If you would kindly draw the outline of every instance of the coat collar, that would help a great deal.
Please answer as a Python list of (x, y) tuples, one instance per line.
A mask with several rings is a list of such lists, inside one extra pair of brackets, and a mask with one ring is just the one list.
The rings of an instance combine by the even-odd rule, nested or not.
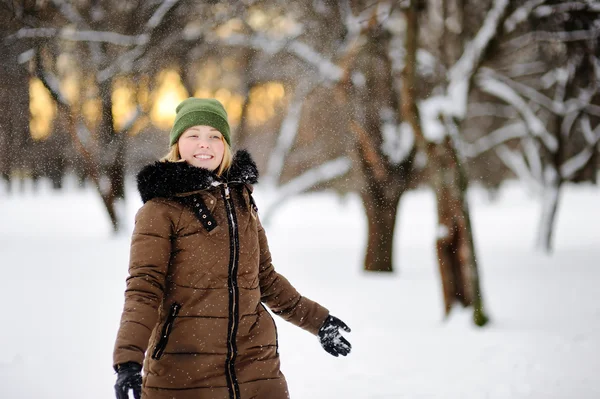
[(183, 162), (166, 162), (158, 161), (143, 168), (137, 176), (137, 186), (144, 203), (154, 198), (160, 197), (167, 198), (190, 192), (209, 189), (215, 183), (242, 183), (252, 185), (257, 183), (259, 174), (255, 163), (249, 153), (243, 149), (235, 153), (230, 170), (226, 175), (219, 178), (215, 173), (206, 169), (195, 167)]

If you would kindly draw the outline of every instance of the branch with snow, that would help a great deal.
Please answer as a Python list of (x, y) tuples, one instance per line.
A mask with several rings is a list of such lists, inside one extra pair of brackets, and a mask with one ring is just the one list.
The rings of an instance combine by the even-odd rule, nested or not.
[(539, 181), (535, 179), (530, 172), (528, 167), (523, 157), (519, 152), (511, 150), (505, 145), (501, 145), (495, 148), (496, 153), (506, 166), (521, 180), (527, 183), (529, 188), (538, 193), (542, 191), (542, 187)]
[(162, 21), (169, 10), (178, 3), (179, 0), (164, 0), (161, 4), (156, 10), (145, 25), (145, 30), (147, 34), (152, 31), (161, 24)]
[(492, 8), (487, 14), (482, 25), (473, 40), (466, 44), (463, 53), (460, 58), (450, 69), (448, 73), (449, 82), (447, 91), (449, 100), (447, 106), (451, 107), (451, 112), (447, 114), (463, 119), (466, 112), (469, 87), (469, 83), (480, 64), (484, 53), (491, 41), (495, 36), (506, 12), (509, 2), (508, 0), (494, 0)]
[(389, 108), (385, 108), (380, 111), (381, 131), (383, 140), (381, 146), (382, 153), (388, 158), (391, 164), (398, 165), (407, 160), (415, 145), (415, 135), (412, 128), (409, 123), (405, 122), (398, 124), (393, 110)]
[(341, 68), (307, 44), (296, 39), (288, 40), (275, 40), (269, 37), (263, 35), (257, 34), (250, 36), (240, 34), (232, 34), (225, 37), (212, 36), (205, 38), (208, 43), (231, 46), (236, 46), (252, 48), (263, 52), (272, 55), (282, 51), (286, 51), (308, 64), (314, 67), (322, 78), (328, 81), (337, 82), (342, 78), (343, 72)]
[(546, 5), (538, 7), (534, 12), (533, 15), (538, 18), (542, 18), (561, 13), (566, 13), (574, 11), (600, 12), (600, 4), (596, 1), (572, 1), (570, 2), (565, 2), (560, 4)]
[(496, 34), (499, 26), (502, 22), (509, 4), (509, 0), (494, 0), (492, 8), (487, 14), (481, 27), (473, 39), (467, 43), (462, 55), (447, 73), (448, 85), (445, 91), (437, 95), (433, 95), (422, 101), (418, 105), (424, 135), (429, 142), (441, 142), (447, 132), (440, 116), (444, 115), (461, 120), (465, 117), (467, 109), (469, 88), (473, 75), (480, 66), (485, 51)]
[(282, 172), (285, 160), (291, 149), (298, 133), (299, 126), (302, 107), (306, 96), (314, 86), (304, 81), (302, 81), (297, 84), (295, 92), (288, 108), (286, 116), (282, 122), (276, 144), (268, 160), (266, 177), (263, 180), (266, 185), (275, 186)]
[(135, 110), (129, 116), (122, 128), (119, 132), (119, 134), (123, 134), (130, 130), (139, 119), (145, 114), (140, 106), (137, 106)]
[(503, 126), (480, 138), (473, 143), (461, 142), (462, 152), (467, 158), (474, 158), (506, 142), (516, 138), (522, 138), (527, 135), (526, 126), (522, 121), (509, 124)]
[(350, 171), (353, 162), (348, 157), (341, 157), (322, 164), (307, 171), (283, 185), (278, 189), (272, 201), (266, 206), (265, 217), (266, 224), (273, 213), (280, 206), (289, 198), (307, 191), (321, 184), (342, 176)]
[(9, 39), (22, 39), (45, 38), (58, 38), (73, 41), (90, 42), (107, 43), (126, 47), (134, 45), (145, 44), (149, 38), (143, 35), (134, 36), (124, 35), (115, 32), (105, 31), (83, 31), (73, 30), (69, 28), (58, 29), (52, 28), (23, 28), (7, 38)]
[(528, 86), (508, 78), (488, 68), (483, 68), (480, 72), (479, 76), (485, 78), (489, 78), (502, 83), (507, 86), (509, 90), (516, 92), (544, 107), (556, 114), (561, 114), (565, 111), (562, 103), (553, 101), (553, 100), (536, 90)]
[(345, 174), (351, 169), (352, 163), (350, 159), (346, 157), (342, 157), (326, 162), (305, 172), (282, 186), (279, 191), (281, 198), (283, 198), (299, 194), (308, 190), (318, 185), (339, 177)]
[(504, 46), (515, 46), (522, 47), (524, 42), (533, 41), (549, 41), (568, 42), (592, 40), (597, 39), (600, 34), (600, 28), (588, 29), (590, 30), (559, 31), (555, 32), (551, 31), (538, 31), (528, 32), (516, 38), (505, 43)]
[(52, 2), (57, 6), (62, 14), (71, 22), (77, 25), (82, 26), (87, 26), (85, 19), (81, 16), (74, 6), (68, 2), (61, 0), (53, 0)]
[(592, 131), (589, 118), (587, 115), (585, 115), (579, 119), (580, 123), (580, 127), (587, 144), (584, 149), (563, 163), (560, 167), (560, 176), (564, 179), (570, 179), (580, 170), (586, 166), (592, 156), (593, 156), (595, 147), (600, 143), (600, 124)]
[(506, 20), (504, 24), (504, 29), (506, 33), (510, 33), (514, 31), (519, 24), (526, 21), (531, 14), (534, 9), (539, 6), (545, 3), (547, 0), (529, 0), (524, 4), (516, 9)]
[(55, 75), (50, 72), (39, 69), (38, 70), (37, 76), (52, 96), (61, 106), (68, 107), (70, 106), (69, 102), (63, 94), (60, 88), (60, 81)]
[(97, 81), (101, 83), (109, 79), (119, 72), (127, 72), (131, 71), (135, 62), (144, 54), (157, 27), (163, 22), (166, 15), (180, 0), (164, 0), (154, 12), (145, 25), (144, 31), (138, 35), (138, 41), (135, 47), (124, 54), (120, 55), (115, 62), (97, 73)]
[(496, 79), (488, 74), (484, 73), (479, 73), (477, 81), (479, 87), (485, 92), (495, 96), (513, 106), (521, 116), (525, 122), (530, 132), (541, 139), (544, 144), (551, 152), (555, 152), (558, 147), (558, 143), (555, 137), (548, 132), (544, 123), (542, 122), (531, 108), (512, 87), (501, 81)]
[(482, 117), (486, 117), (491, 116), (500, 118), (511, 119), (517, 117), (518, 115), (514, 108), (509, 105), (504, 105), (499, 103), (489, 102), (472, 102), (468, 104), (467, 117), (471, 118)]

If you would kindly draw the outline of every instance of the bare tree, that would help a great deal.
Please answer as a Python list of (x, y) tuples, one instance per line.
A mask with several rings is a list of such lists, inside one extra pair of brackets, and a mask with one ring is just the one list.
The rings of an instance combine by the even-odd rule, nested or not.
[(468, 182), (452, 137), (458, 135), (458, 124), (465, 117), (471, 82), (508, 12), (508, 0), (495, 0), (484, 16), (483, 21), (473, 37), (466, 41), (462, 36), (465, 31), (465, 11), (460, 2), (450, 0), (438, 2), (432, 1), (429, 5), (429, 22), (427, 34), (434, 39), (429, 44), (431, 50), (447, 72), (440, 77), (430, 97), (419, 102), (415, 91), (416, 79), (417, 52), (420, 32), (418, 6), (417, 1), (410, 1), (406, 14), (405, 66), (402, 76), (402, 104), (403, 116), (413, 129), (420, 147), (427, 155), (429, 168), (437, 200), (438, 214), (438, 227), (437, 250), (443, 289), (446, 314), (450, 312), (455, 301), (474, 308), (473, 319), (476, 325), (483, 326), (488, 320), (483, 307), (475, 248), (466, 193)]
[[(531, 60), (524, 59), (518, 72), (515, 67), (495, 70), (493, 67), (482, 69), (477, 79), (478, 86), (484, 92), (502, 101), (512, 107), (520, 121), (493, 133), (497, 138), (484, 137), (476, 143), (471, 155), (493, 148), (506, 165), (535, 192), (542, 196), (542, 209), (538, 231), (537, 246), (547, 252), (551, 251), (553, 234), (562, 184), (566, 182), (578, 180), (585, 170), (589, 168), (588, 179), (594, 181), (600, 136), (599, 78), (600, 74), (598, 27), (600, 20), (600, 7), (586, 1), (572, 2), (537, 1), (527, 2), (520, 8), (522, 21), (529, 19), (530, 26), (536, 26), (537, 30), (527, 30), (508, 38), (503, 45), (503, 51), (514, 51), (515, 46), (528, 48), (535, 59)], [(505, 24), (505, 30), (508, 34), (515, 29), (514, 20), (508, 19)], [(516, 138), (520, 142), (517, 148), (509, 147), (508, 142)]]
[[(111, 3), (94, 3), (82, 12), (74, 4), (61, 0), (53, 0), (52, 5), (57, 17), (42, 21), (36, 26), (21, 26), (6, 40), (30, 43), (35, 54), (32, 58), (35, 74), (44, 84), (63, 113), (68, 119), (67, 125), (73, 144), (83, 159), (88, 174), (92, 179), (102, 199), (115, 231), (119, 229), (119, 203), (124, 197), (124, 171), (127, 136), (126, 131), (141, 114), (139, 108), (131, 117), (123, 131), (116, 131), (114, 122), (112, 98), (114, 78), (122, 74), (134, 75), (144, 72), (143, 65), (148, 63), (147, 56), (150, 48), (167, 39), (178, 1), (168, 0), (149, 6), (141, 3), (136, 7), (121, 2)], [(54, 73), (58, 58), (64, 51), (72, 51), (75, 57), (80, 57), (77, 66), (83, 75), (92, 75), (100, 101), (100, 122), (96, 132), (91, 133), (81, 119), (78, 104), (71, 104), (61, 91), (58, 78)], [(146, 19), (146, 23), (139, 27), (138, 18)], [(115, 30), (107, 31), (101, 29), (109, 25)], [(71, 50), (65, 50), (68, 42)]]
[[(341, 1), (339, 2), (308, 2), (301, 8), (297, 31), (278, 40), (251, 29), (241, 33), (233, 33), (225, 37), (206, 36), (207, 41), (235, 47), (252, 48), (267, 57), (293, 59), (307, 70), (293, 85), (294, 94), (267, 163), (266, 183), (279, 184), (276, 205), (286, 198), (324, 184), (349, 172), (357, 174), (362, 183), (359, 190), (368, 220), (368, 240), (365, 256), (365, 269), (372, 271), (392, 271), (393, 240), (399, 199), (411, 182), (413, 170), (412, 161), (415, 154), (411, 134), (401, 127), (397, 93), (392, 82), (393, 64), (390, 48), (389, 17), (392, 11), (391, 2), (374, 3)], [(351, 153), (341, 154), (321, 161), (283, 184), (281, 180), (285, 165), (290, 162), (298, 134), (304, 124), (312, 126), (310, 122), (302, 119), (315, 102), (329, 103), (329, 110), (336, 109), (337, 126), (318, 127), (329, 132), (328, 136), (343, 137), (353, 143)], [(329, 146), (332, 155), (340, 150)]]

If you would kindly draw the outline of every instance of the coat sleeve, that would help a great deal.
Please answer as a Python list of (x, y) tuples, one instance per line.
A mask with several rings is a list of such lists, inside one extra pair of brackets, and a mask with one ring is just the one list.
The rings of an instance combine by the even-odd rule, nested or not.
[(129, 275), (126, 281), (125, 300), (124, 307), (114, 349), (113, 360), (113, 366), (131, 361), (142, 364), (152, 331), (158, 319), (158, 309), (163, 299), (166, 276), (170, 260), (171, 248), (171, 236), (175, 230), (171, 207), (167, 204), (152, 200), (142, 206), (136, 216), (134, 229), (131, 241), (129, 269)]
[(319, 304), (305, 297), (301, 296), (298, 292), (285, 277), (275, 271), (273, 265), (265, 231), (259, 221), (258, 228), (260, 251), (260, 264), (259, 275), (261, 295), (261, 301), (267, 304), (272, 311), (276, 314), (295, 325), (304, 329), (316, 335), (322, 324), (329, 314), (328, 310)]

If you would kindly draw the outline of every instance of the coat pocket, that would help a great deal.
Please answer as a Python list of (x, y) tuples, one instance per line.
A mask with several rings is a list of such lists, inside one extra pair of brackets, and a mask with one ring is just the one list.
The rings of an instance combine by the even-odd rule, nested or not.
[(176, 317), (181, 307), (178, 303), (173, 303), (170, 308), (169, 313), (162, 328), (160, 338), (153, 351), (152, 355), (152, 359), (159, 360), (162, 356), (166, 347), (169, 337), (172, 331), (173, 325)]
[(275, 333), (275, 340), (276, 352), (278, 356), (279, 354), (278, 336), (278, 332), (276, 323), (271, 314), (266, 308), (263, 303), (260, 303), (260, 304), (269, 318), (273, 324), (273, 326)]

